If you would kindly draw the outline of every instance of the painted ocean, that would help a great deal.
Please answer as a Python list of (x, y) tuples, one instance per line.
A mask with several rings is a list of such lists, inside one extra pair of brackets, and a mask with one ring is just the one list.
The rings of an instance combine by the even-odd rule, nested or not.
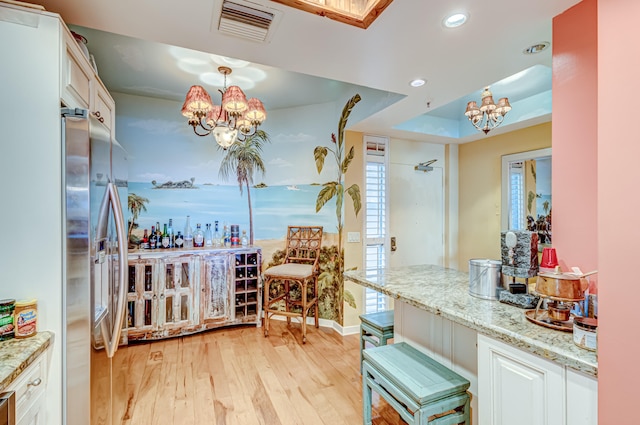
[[(241, 230), (250, 230), (246, 189), (241, 196), (238, 186), (220, 185), (196, 185), (196, 188), (157, 189), (150, 183), (128, 182), (128, 191), (149, 200), (146, 205), (147, 211), (142, 211), (137, 220), (140, 229), (149, 229), (158, 222), (162, 225), (172, 218), (175, 231), (184, 230), (186, 215), (190, 216), (192, 228), (195, 230), (197, 223), (201, 223), (203, 230), (207, 222), (213, 224), (215, 220), (219, 221), (221, 231), (224, 224), (238, 224)], [(297, 186), (275, 186), (260, 188), (251, 188), (255, 240), (284, 238), (288, 225), (322, 225), (327, 233), (337, 233), (337, 224), (335, 212), (335, 199), (331, 200), (319, 213), (315, 212), (316, 198), (322, 186), (316, 185), (299, 185)]]

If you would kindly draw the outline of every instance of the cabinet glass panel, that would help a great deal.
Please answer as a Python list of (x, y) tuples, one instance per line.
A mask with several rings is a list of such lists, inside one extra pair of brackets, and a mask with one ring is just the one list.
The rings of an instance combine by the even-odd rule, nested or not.
[(188, 312), (189, 308), (189, 299), (188, 295), (182, 295), (181, 298), (180, 319), (180, 320), (184, 321), (188, 320), (189, 316)]
[(253, 315), (257, 314), (257, 305), (255, 304), (250, 304), (249, 306), (248, 304), (246, 311), (247, 311), (247, 315)]
[(135, 293), (136, 291), (136, 269), (135, 265), (129, 265), (128, 268), (128, 292), (131, 293)]
[(144, 291), (150, 292), (153, 288), (153, 277), (152, 266), (150, 265), (145, 265), (144, 286)]
[(152, 323), (152, 300), (148, 299), (144, 299), (144, 325), (149, 327)]
[(247, 254), (246, 259), (246, 264), (251, 265), (257, 265), (258, 263), (258, 255), (257, 253), (253, 253), (251, 254)]
[(190, 264), (186, 262), (184, 262), (183, 264), (182, 262), (181, 273), (181, 286), (184, 288), (191, 286), (190, 277)]
[(165, 322), (169, 323), (170, 322), (174, 322), (173, 303), (174, 297), (172, 296), (167, 296), (165, 299)]
[(166, 289), (172, 289), (175, 287), (174, 280), (174, 272), (173, 274), (174, 269), (174, 265), (172, 264), (166, 264), (165, 285)]
[(135, 318), (136, 302), (134, 301), (128, 301), (127, 325), (128, 329), (135, 326)]
[(246, 263), (246, 255), (244, 254), (236, 254), (236, 258), (235, 263), (236, 266), (245, 265)]

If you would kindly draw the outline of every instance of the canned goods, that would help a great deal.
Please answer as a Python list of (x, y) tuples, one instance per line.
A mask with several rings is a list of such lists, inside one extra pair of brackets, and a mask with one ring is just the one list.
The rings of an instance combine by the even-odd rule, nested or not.
[(26, 338), (35, 335), (37, 331), (37, 303), (35, 299), (33, 300), (16, 302), (14, 312), (15, 336), (17, 338)]
[(15, 299), (4, 299), (0, 301), (0, 341), (10, 339), (14, 337), (14, 317)]
[(582, 348), (592, 351), (597, 351), (597, 319), (585, 317), (574, 317), (573, 336), (573, 340), (576, 345)]
[(240, 240), (239, 225), (232, 224), (230, 227), (230, 242), (231, 246), (239, 246), (240, 242)]

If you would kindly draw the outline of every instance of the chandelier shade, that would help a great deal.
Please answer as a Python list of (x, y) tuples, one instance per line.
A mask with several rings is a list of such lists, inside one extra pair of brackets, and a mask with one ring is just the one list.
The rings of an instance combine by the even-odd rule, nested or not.
[(224, 88), (219, 90), (222, 96), (220, 105), (215, 105), (212, 101), (210, 96), (202, 86), (196, 85), (190, 87), (180, 113), (188, 119), (188, 124), (193, 127), (194, 132), (199, 136), (207, 136), (212, 134), (219, 145), (226, 149), (238, 139), (242, 140), (254, 134), (259, 126), (266, 120), (266, 111), (262, 102), (256, 98), (247, 99), (245, 94), (239, 86), (226, 86), (226, 77), (233, 71), (229, 68), (221, 66), (217, 69), (224, 77)]
[(479, 108), (475, 101), (468, 102), (466, 107), (465, 114), (475, 128), (487, 134), (491, 130), (499, 126), (503, 121), (506, 114), (512, 109), (510, 104), (508, 98), (500, 98), (497, 105), (494, 102), (492, 93), (487, 85), (482, 93), (481, 98), (481, 104)]

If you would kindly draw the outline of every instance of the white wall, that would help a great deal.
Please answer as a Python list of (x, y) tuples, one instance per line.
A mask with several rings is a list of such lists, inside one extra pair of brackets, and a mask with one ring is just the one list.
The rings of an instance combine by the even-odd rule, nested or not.
[[(0, 179), (2, 183), (0, 218), (4, 243), (0, 244), (0, 297), (22, 300), (35, 298), (38, 302), (38, 329), (55, 332), (47, 393), (47, 425), (61, 423), (61, 350), (60, 339), (62, 328), (62, 212), (60, 117), (60, 34), (58, 19), (42, 14), (37, 20), (27, 19), (12, 9), (2, 7), (0, 11), (0, 56), (4, 59), (0, 71), (0, 127), (2, 131), (2, 152), (0, 156)], [(21, 24), (15, 21), (32, 24), (37, 23), (37, 27)]]

